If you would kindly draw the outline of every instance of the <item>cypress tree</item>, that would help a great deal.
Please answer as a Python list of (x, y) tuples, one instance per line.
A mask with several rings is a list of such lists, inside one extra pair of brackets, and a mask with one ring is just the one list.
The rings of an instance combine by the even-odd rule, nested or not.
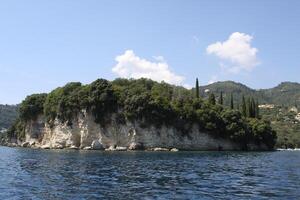
[(214, 93), (210, 93), (208, 101), (210, 104), (215, 105), (216, 103), (215, 97)]
[(199, 82), (197, 77), (196, 79), (196, 98), (200, 98), (199, 89)]
[(251, 96), (250, 98), (249, 111), (249, 117), (252, 118), (253, 114), (253, 102)]
[(242, 113), (244, 117), (247, 117), (247, 110), (246, 101), (244, 96), (243, 94), (242, 101)]
[(253, 97), (252, 96), (251, 103), (251, 117), (254, 118), (256, 117), (256, 104)]
[(234, 109), (233, 96), (232, 92), (231, 94), (230, 107), (232, 109)]
[(222, 105), (223, 105), (223, 92), (221, 92), (220, 95), (219, 100), (219, 104)]
[(257, 98), (256, 103), (256, 116), (254, 117), (259, 118), (259, 103)]
[(246, 117), (251, 117), (251, 103), (250, 98), (247, 98), (246, 109)]

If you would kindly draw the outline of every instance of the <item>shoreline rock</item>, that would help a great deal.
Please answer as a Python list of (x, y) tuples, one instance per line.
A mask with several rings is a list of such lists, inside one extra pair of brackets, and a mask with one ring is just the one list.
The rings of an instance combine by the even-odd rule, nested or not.
[(92, 150), (92, 147), (90, 146), (86, 146), (88, 147), (84, 147), (83, 150)]
[(117, 147), (113, 146), (108, 147), (110, 148), (105, 149), (105, 151), (127, 151), (128, 150), (127, 147), (115, 146)]
[(30, 143), (28, 142), (23, 142), (21, 145), (21, 147), (28, 148), (26, 147), (30, 147)]
[(50, 149), (50, 146), (48, 145), (43, 145), (42, 144), (41, 149)]
[(104, 149), (102, 145), (98, 140), (94, 140), (91, 145), (91, 148), (94, 150), (103, 150)]
[(131, 151), (136, 150), (143, 150), (144, 148), (142, 144), (141, 143), (133, 142), (132, 142), (128, 148), (128, 150), (133, 150)]
[(73, 145), (69, 147), (67, 148), (69, 149), (76, 150), (80, 150), (78, 149), (80, 148)]
[(152, 149), (154, 150), (152, 151), (171, 151), (167, 148), (157, 147)]

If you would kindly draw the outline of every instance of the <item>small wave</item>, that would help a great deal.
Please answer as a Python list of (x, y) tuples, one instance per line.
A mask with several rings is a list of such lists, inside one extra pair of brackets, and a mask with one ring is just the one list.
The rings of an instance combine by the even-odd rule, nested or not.
[(300, 151), (300, 148), (294, 148), (296, 149), (290, 148), (285, 149), (279, 148), (278, 147), (277, 151)]

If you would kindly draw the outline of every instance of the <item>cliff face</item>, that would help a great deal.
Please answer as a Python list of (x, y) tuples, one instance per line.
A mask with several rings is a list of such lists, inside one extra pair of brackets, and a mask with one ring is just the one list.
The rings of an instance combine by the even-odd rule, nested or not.
[[(78, 114), (78, 116), (73, 118), (71, 124), (63, 123), (56, 119), (51, 127), (44, 121), (43, 116), (39, 116), (37, 120), (28, 122), (26, 126), (25, 135), (25, 146), (55, 149), (59, 148), (98, 149), (123, 149), (121, 150), (129, 149), (133, 150), (142, 149), (164, 148), (169, 149), (173, 148), (189, 150), (216, 150), (220, 149), (225, 150), (239, 150), (240, 146), (229, 140), (221, 139), (217, 139), (204, 132), (200, 132), (198, 126), (194, 125), (190, 128), (188, 133), (183, 133), (179, 130), (173, 127), (162, 126), (159, 128), (152, 126), (144, 127), (141, 123), (137, 121), (133, 123), (129, 122), (122, 124), (117, 123), (114, 116), (111, 117), (111, 122), (104, 127), (94, 122), (94, 118), (92, 114), (84, 112)], [(252, 145), (251, 149), (261, 149), (264, 147), (260, 147)]]

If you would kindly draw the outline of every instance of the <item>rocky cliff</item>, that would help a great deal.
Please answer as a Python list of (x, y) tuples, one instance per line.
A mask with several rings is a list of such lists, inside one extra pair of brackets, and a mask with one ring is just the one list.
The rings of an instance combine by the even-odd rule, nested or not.
[[(23, 141), (22, 146), (49, 149), (60, 149), (64, 148), (79, 149), (134, 150), (168, 150), (172, 149), (189, 150), (239, 150), (241, 146), (229, 140), (220, 138), (216, 138), (204, 132), (199, 131), (199, 127), (196, 125), (191, 126), (188, 132), (185, 133), (173, 127), (164, 125), (160, 127), (150, 126), (145, 127), (141, 122), (127, 122), (123, 124), (118, 124), (114, 116), (111, 117), (110, 123), (103, 126), (95, 122), (92, 114), (85, 112), (81, 112), (70, 122), (63, 123), (57, 119), (54, 121), (52, 125), (46, 123), (42, 115), (41, 115), (35, 120), (28, 121), (25, 131), (25, 141)], [(251, 145), (248, 147), (253, 150), (266, 148), (262, 146)]]

